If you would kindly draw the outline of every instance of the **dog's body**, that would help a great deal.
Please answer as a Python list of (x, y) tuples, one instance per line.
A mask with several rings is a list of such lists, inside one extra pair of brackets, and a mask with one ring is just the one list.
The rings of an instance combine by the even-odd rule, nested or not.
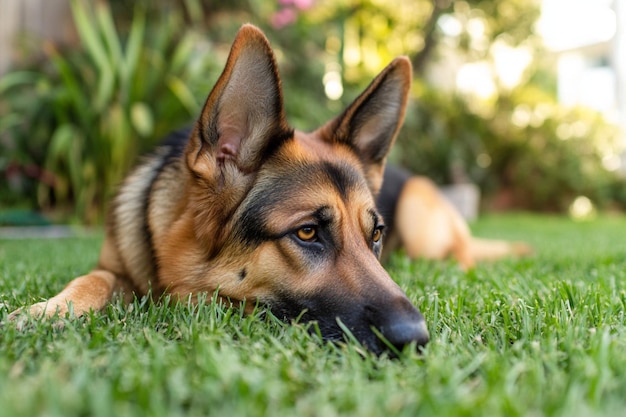
[(465, 221), (460, 214), (440, 192), (432, 181), (425, 177), (415, 176), (399, 168), (387, 165), (385, 169), (383, 186), (376, 200), (378, 209), (385, 221), (387, 231), (384, 244), (383, 259), (388, 257), (389, 253), (402, 246), (410, 258), (444, 259), (451, 256), (466, 270), (475, 266), (476, 261), (492, 260), (507, 256), (515, 255), (520, 256), (532, 253), (532, 249), (526, 244), (519, 242), (509, 242), (501, 240), (483, 239), (473, 237)]
[(422, 316), (379, 263), (383, 222), (375, 207), (374, 197), (380, 189), (386, 157), (404, 118), (411, 76), (410, 62), (405, 57), (394, 60), (342, 114), (310, 134), (292, 130), (285, 121), (280, 81), (274, 56), (265, 35), (249, 24), (239, 31), (224, 70), (204, 106), (202, 114), (189, 135), (174, 134), (125, 179), (112, 206), (97, 267), (87, 275), (73, 279), (61, 293), (28, 309), (32, 315), (66, 314), (70, 302), (75, 316), (102, 308), (118, 292), (129, 300), (134, 296), (169, 294), (183, 299), (206, 291), (234, 303), (244, 302), (247, 311), (260, 303), (282, 319), (316, 320), (323, 336), (328, 339), (342, 338), (342, 327), (349, 329), (358, 340), (377, 353), (386, 349), (377, 332), (399, 350), (408, 344), (425, 345), (429, 336)]

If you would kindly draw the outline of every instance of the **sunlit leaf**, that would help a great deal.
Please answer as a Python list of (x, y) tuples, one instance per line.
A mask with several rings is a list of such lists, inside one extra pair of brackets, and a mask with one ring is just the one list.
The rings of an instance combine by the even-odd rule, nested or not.
[(152, 113), (148, 105), (142, 102), (137, 102), (132, 105), (130, 114), (131, 116), (131, 121), (133, 126), (138, 133), (143, 136), (148, 136), (153, 132), (154, 126), (154, 122), (153, 118)]
[(168, 77), (167, 82), (168, 86), (173, 93), (180, 101), (190, 114), (194, 114), (198, 111), (199, 105), (196, 101), (191, 91), (185, 83), (181, 79), (173, 75)]
[(13, 72), (10, 72), (0, 78), (0, 94), (5, 92), (8, 90), (21, 85), (27, 85), (36, 83), (41, 76), (39, 73), (31, 71), (17, 71)]
[(123, 56), (122, 49), (122, 41), (118, 33), (114, 23), (110, 8), (107, 2), (100, 1), (96, 3), (96, 9), (95, 13), (99, 28), (101, 29), (101, 35), (107, 47), (109, 57), (110, 67), (115, 68), (119, 67), (122, 63)]
[(129, 89), (130, 87), (127, 85), (130, 81), (139, 63), (142, 51), (142, 44), (144, 40), (145, 26), (145, 12), (138, 9), (135, 14), (131, 26), (125, 53), (122, 71), (122, 85)]

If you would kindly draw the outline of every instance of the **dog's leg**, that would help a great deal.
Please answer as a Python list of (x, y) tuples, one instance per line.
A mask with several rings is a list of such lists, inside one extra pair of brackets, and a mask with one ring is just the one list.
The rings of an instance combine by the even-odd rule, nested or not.
[(522, 242), (514, 242), (492, 239), (486, 239), (470, 237), (469, 248), (472, 258), (478, 261), (486, 260), (484, 261), (494, 260), (509, 256), (515, 256), (519, 257), (532, 255), (534, 252), (530, 246)]
[(115, 293), (122, 293), (125, 297), (125, 301), (130, 302), (130, 298), (135, 291), (133, 285), (128, 279), (119, 253), (112, 237), (108, 233), (102, 247), (97, 267), (88, 274), (76, 278), (67, 284), (61, 292), (48, 300), (15, 310), (8, 316), (8, 320), (16, 322), (18, 328), (23, 327), (27, 316), (36, 317), (52, 317), (56, 314), (63, 318), (70, 311), (75, 318), (83, 315), (91, 310), (100, 310), (109, 302)]
[(439, 260), (451, 256), (458, 261), (462, 269), (466, 271), (474, 267), (477, 261), (488, 260), (493, 260), (512, 255), (521, 256), (532, 254), (532, 248), (521, 242), (510, 242), (502, 240), (474, 238), (467, 224), (460, 214), (438, 191), (435, 185), (428, 179), (421, 177), (412, 177), (405, 185), (398, 199), (395, 230), (398, 234), (408, 256), (413, 259), (422, 258)]
[[(467, 227), (464, 225), (465, 227), (458, 229), (453, 232), (456, 236), (456, 237), (451, 250), (452, 256), (456, 259), (460, 266), (465, 272), (475, 267), (476, 261), (470, 249), (471, 235), (466, 231)], [(459, 214), (459, 219), (462, 220)]]
[(412, 177), (404, 186), (398, 200), (396, 211), (396, 230), (408, 256), (413, 259), (422, 258), (439, 260), (444, 259), (449, 255), (456, 237), (443, 200), (439, 195), (434, 185), (429, 180), (419, 177)]
[(105, 270), (93, 270), (88, 274), (74, 279), (58, 294), (48, 300), (12, 312), (8, 317), (9, 321), (13, 321), (23, 314), (28, 311), (32, 317), (51, 317), (58, 313), (62, 317), (71, 310), (74, 316), (80, 316), (92, 310), (98, 310), (104, 307), (111, 298), (118, 287), (118, 280), (114, 274)]
[(399, 197), (396, 212), (396, 230), (408, 256), (413, 259), (421, 258), (441, 260), (451, 256), (457, 260), (463, 270), (468, 270), (475, 266), (475, 260), (470, 245), (471, 236), (469, 228), (458, 212), (441, 195), (434, 184), (428, 179), (421, 177), (412, 177), (406, 183)]

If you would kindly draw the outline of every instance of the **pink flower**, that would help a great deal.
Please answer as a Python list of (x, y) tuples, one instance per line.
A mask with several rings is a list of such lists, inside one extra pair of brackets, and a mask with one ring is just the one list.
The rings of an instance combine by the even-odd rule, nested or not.
[(297, 8), (301, 10), (305, 10), (310, 9), (313, 5), (315, 0), (292, 0), (293, 3)]
[(274, 28), (280, 29), (291, 24), (295, 22), (297, 18), (297, 12), (292, 8), (284, 8), (273, 14), (271, 18), (271, 23)]
[(278, 0), (278, 3), (283, 6), (289, 6), (294, 5), (297, 9), (301, 10), (305, 10), (310, 9), (313, 5), (315, 0)]

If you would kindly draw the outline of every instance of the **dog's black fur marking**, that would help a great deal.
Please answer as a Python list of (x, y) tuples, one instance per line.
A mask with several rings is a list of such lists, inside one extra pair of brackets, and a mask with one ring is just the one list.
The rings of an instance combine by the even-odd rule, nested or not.
[(397, 167), (387, 164), (384, 171), (384, 175), (383, 184), (379, 193), (376, 199), (376, 205), (380, 214), (382, 215), (385, 223), (385, 229), (389, 231), (393, 230), (395, 225), (395, 214), (400, 194), (405, 184), (410, 178), (413, 175), (407, 171)]
[(335, 188), (345, 200), (349, 193), (350, 189), (354, 188), (359, 180), (356, 170), (350, 167), (337, 165), (326, 162), (313, 164), (293, 164), (290, 169), (283, 170), (281, 174), (274, 175), (271, 181), (258, 184), (247, 197), (242, 204), (243, 213), (235, 231), (236, 236), (244, 242), (253, 246), (267, 240), (279, 237), (267, 230), (267, 218), (272, 211), (274, 207), (285, 203), (285, 199), (289, 196), (297, 193), (308, 184), (321, 184), (326, 183)]

